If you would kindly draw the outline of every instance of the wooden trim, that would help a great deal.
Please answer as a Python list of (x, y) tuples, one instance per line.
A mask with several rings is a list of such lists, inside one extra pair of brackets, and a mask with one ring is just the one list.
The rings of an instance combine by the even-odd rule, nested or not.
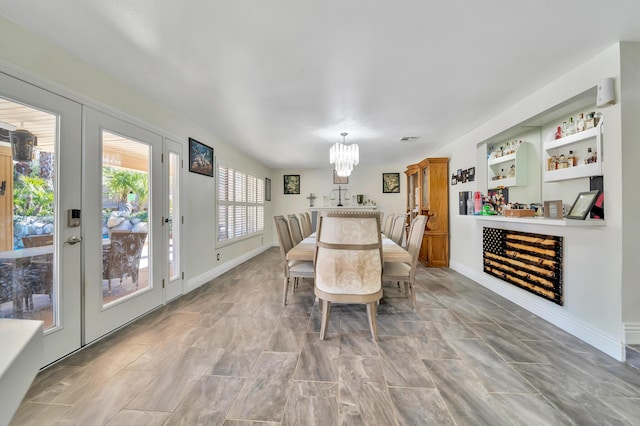
[(13, 164), (11, 148), (4, 146), (0, 146), (0, 184), (5, 181), (5, 194), (0, 196), (0, 236), (4, 236), (0, 240), (0, 251), (6, 251), (13, 250), (14, 231), (13, 222), (13, 173), (14, 169)]

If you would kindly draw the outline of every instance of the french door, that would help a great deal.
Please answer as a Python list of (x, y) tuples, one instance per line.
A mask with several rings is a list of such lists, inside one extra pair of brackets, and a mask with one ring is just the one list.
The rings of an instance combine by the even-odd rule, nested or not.
[(81, 347), (81, 240), (82, 218), (77, 217), (81, 207), (82, 158), (81, 127), (81, 105), (0, 72), (0, 318), (30, 319), (44, 321), (44, 366)]
[(85, 106), (83, 131), (86, 148), (83, 160), (85, 185), (83, 191), (85, 268), (84, 272), (85, 310), (84, 341), (88, 343), (163, 304), (163, 270), (165, 263), (163, 229), (163, 199), (162, 160), (163, 140), (162, 136)]
[(167, 267), (164, 274), (167, 278), (167, 283), (165, 287), (165, 301), (169, 301), (183, 294), (183, 282), (181, 249), (182, 245), (182, 172), (183, 168), (182, 151), (182, 145), (169, 139), (165, 139), (166, 156), (164, 157), (165, 175), (165, 201), (164, 236), (166, 251)]

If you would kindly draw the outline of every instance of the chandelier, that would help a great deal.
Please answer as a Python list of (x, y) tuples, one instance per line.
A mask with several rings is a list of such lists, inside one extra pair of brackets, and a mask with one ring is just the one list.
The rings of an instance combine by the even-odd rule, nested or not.
[(353, 167), (359, 163), (359, 148), (357, 144), (346, 145), (345, 139), (348, 134), (344, 132), (340, 134), (343, 138), (343, 143), (335, 143), (330, 150), (330, 163), (335, 165), (336, 174), (341, 177), (349, 177), (353, 169)]

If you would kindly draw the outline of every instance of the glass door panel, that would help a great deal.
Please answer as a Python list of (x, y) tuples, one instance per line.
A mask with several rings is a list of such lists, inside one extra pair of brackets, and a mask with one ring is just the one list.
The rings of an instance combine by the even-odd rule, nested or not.
[(56, 198), (54, 181), (56, 148), (55, 143), (58, 127), (57, 115), (0, 98), (0, 141), (5, 142), (0, 148), (0, 189), (1, 195), (0, 235), (0, 317), (40, 320), (44, 322), (45, 331), (59, 326), (57, 295), (57, 278), (54, 286), (54, 277), (57, 271), (54, 261), (55, 212)]
[(81, 252), (80, 245), (63, 243), (70, 238), (80, 239), (80, 227), (69, 227), (66, 218), (68, 210), (80, 208), (81, 175), (80, 105), (21, 81), (0, 73), (0, 318), (41, 320), (45, 331), (44, 366), (80, 347), (81, 342), (80, 289)]
[(101, 212), (102, 226), (101, 232), (103, 255), (103, 277), (102, 299), (103, 307), (146, 290), (149, 286), (149, 230), (148, 221), (149, 217), (148, 202), (150, 184), (149, 179), (149, 168), (151, 147), (146, 144), (102, 129), (102, 208)]
[(181, 173), (182, 169), (182, 146), (176, 142), (166, 139), (166, 149), (168, 161), (167, 186), (166, 196), (167, 210), (167, 214), (165, 222), (165, 241), (167, 241), (168, 273), (168, 284), (166, 288), (165, 297), (166, 301), (173, 299), (183, 293), (183, 287), (181, 257), (182, 201), (181, 193), (182, 177)]

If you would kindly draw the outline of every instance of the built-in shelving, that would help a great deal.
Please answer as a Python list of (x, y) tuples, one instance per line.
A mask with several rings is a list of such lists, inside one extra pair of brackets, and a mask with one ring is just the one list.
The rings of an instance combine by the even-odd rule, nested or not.
[[(492, 157), (487, 160), (488, 168), (487, 166), (488, 175), (487, 180), (489, 190), (500, 187), (527, 186), (527, 164), (528, 142), (521, 142), (518, 146), (515, 152), (497, 157)], [(515, 176), (501, 179), (491, 179), (495, 176), (503, 173), (508, 174), (512, 166), (515, 168)]]
[[(597, 126), (578, 133), (544, 143), (544, 148), (545, 154), (544, 163), (545, 171), (543, 177), (545, 182), (551, 182), (586, 177), (603, 175), (604, 169), (602, 158), (602, 136), (603, 120), (601, 119)], [(574, 150), (578, 157), (578, 163), (576, 166), (554, 170), (547, 170), (548, 159), (553, 156), (558, 156), (562, 154), (568, 155), (569, 150)], [(594, 163), (584, 164), (584, 158), (586, 154), (587, 147), (594, 149), (598, 157), (598, 161)]]

